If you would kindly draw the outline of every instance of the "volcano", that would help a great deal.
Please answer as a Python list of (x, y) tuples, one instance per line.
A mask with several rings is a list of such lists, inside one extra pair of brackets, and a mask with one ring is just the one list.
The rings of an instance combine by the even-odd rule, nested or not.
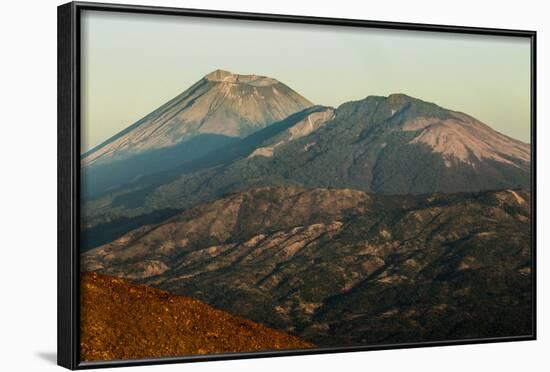
[(185, 91), (140, 120), (81, 156), (84, 185), (87, 195), (95, 195), (125, 182), (139, 178), (151, 173), (169, 169), (177, 165), (193, 160), (250, 134), (303, 109), (312, 106), (311, 102), (284, 84), (270, 77), (255, 75), (240, 75), (221, 70), (217, 70), (205, 76)]

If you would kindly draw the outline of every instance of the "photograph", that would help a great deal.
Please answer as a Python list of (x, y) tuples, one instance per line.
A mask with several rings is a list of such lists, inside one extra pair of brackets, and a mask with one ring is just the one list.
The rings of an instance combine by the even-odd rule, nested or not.
[(533, 128), (533, 66), (531, 37), (430, 30), (257, 20), (95, 9), (80, 10), (79, 46), (78, 214), (78, 345), (80, 362), (103, 362), (252, 353), (342, 350), (534, 338)]
[(548, 365), (550, 345), (550, 294), (550, 224), (550, 173), (544, 165), (550, 161), (550, 73), (550, 23), (542, 1), (418, 0), (366, 1), (254, 0), (77, 0), (7, 1), (1, 16), (2, 53), (1, 240), (2, 251), (0, 324), (1, 372), (112, 371), (175, 372), (540, 372)]

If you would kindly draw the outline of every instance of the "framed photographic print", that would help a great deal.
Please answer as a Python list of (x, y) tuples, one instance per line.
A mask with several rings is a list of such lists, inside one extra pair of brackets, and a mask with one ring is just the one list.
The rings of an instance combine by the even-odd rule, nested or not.
[(535, 31), (524, 31), (89, 3), (70, 3), (58, 7), (58, 300), (58, 364), (71, 369), (476, 343), (536, 339), (535, 244)]

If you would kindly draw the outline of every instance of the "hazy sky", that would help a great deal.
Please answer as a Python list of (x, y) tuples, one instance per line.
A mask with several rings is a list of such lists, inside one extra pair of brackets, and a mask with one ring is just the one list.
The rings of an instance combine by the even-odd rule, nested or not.
[(219, 68), (236, 73), (266, 75), (283, 82), (316, 104), (335, 106), (371, 95), (388, 95), (392, 93), (403, 93), (472, 115), (495, 129), (515, 138), (528, 142), (530, 135), (530, 48), (528, 39), (420, 32), (384, 30), (209, 19), (201, 18), (86, 11), (82, 17), (82, 152), (88, 150), (136, 121), (186, 89), (209, 72)]

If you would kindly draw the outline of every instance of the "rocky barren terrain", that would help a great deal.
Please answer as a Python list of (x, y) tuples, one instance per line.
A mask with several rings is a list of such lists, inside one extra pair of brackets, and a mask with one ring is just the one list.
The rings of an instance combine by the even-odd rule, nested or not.
[(311, 344), (286, 334), (215, 309), (194, 299), (171, 294), (145, 286), (134, 285), (120, 279), (91, 273), (83, 273), (81, 277), (81, 357), (83, 361), (134, 359), (236, 352), (249, 352), (253, 351), (310, 348)]
[(175, 293), (193, 297), (225, 311), (292, 333), (318, 345), (345, 345), (529, 334), (531, 325), (529, 314), (531, 304), (530, 247), (530, 194), (523, 190), (454, 194), (433, 194), (421, 196), (395, 196), (371, 195), (348, 189), (307, 189), (292, 187), (251, 189), (188, 210), (162, 223), (138, 228), (111, 243), (82, 254), (82, 269), (125, 278)]

